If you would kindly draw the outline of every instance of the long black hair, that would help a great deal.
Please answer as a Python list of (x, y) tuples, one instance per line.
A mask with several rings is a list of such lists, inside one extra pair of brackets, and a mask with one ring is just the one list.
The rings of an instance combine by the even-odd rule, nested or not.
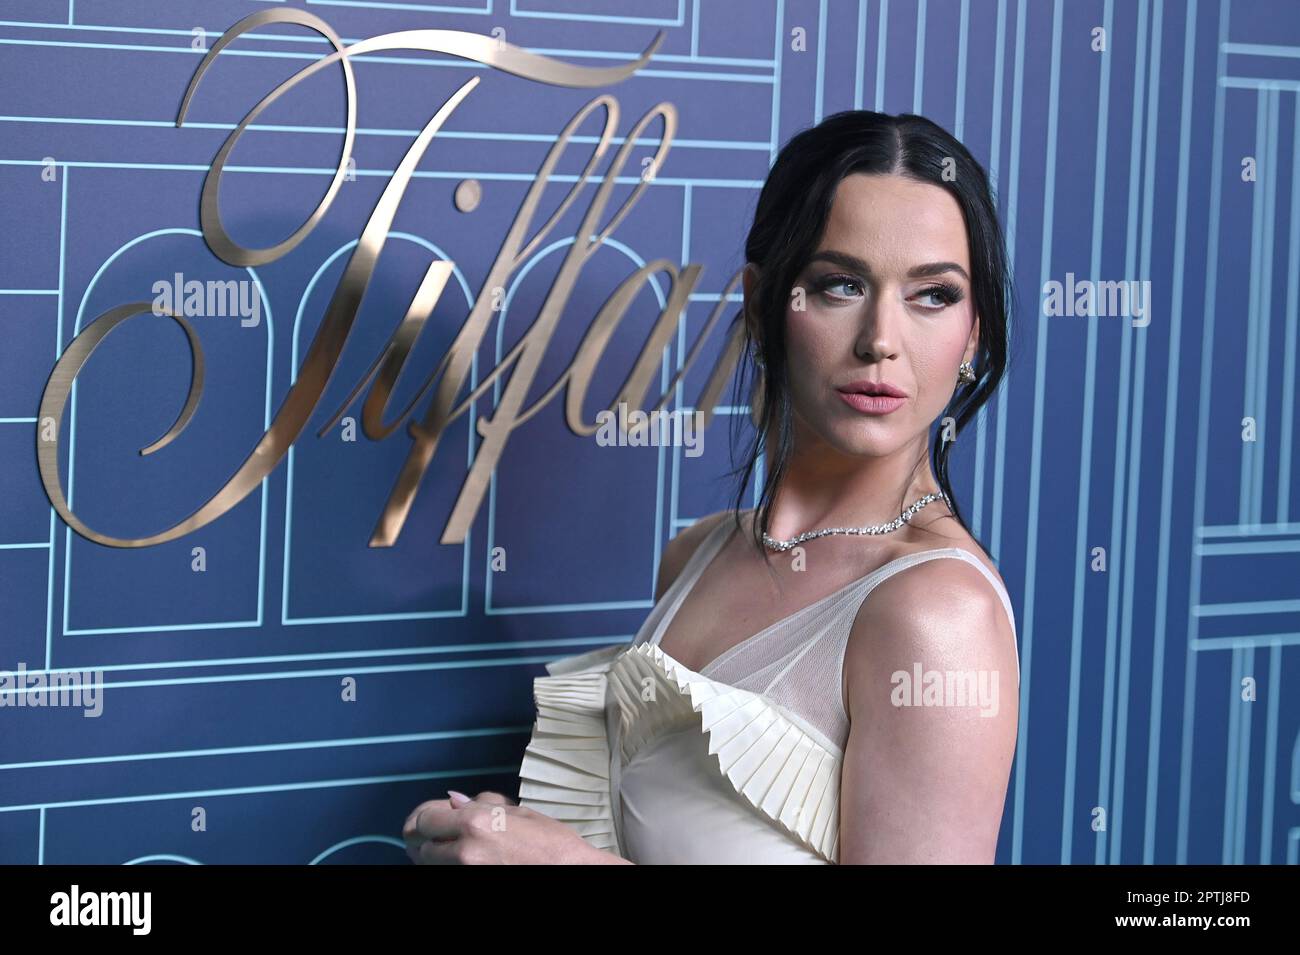
[[(780, 152), (762, 188), (745, 246), (746, 261), (758, 267), (759, 277), (733, 321), (744, 324), (734, 405), (751, 405), (755, 430), (745, 463), (730, 474), (740, 474), (732, 511), (738, 529), (741, 502), (770, 434), (776, 442), (757, 505), (752, 539), (768, 561), (761, 535), (767, 531), (774, 497), (794, 447), (786, 356), (785, 313), (793, 285), (820, 244), (839, 182), (852, 173), (895, 174), (938, 186), (953, 196), (962, 210), (968, 237), (973, 302), (980, 321), (977, 350), (972, 360), (976, 381), (960, 385), (939, 420), (952, 417), (954, 438), (991, 397), (1005, 373), (1008, 351), (1008, 324), (1013, 294), (1007, 253), (992, 191), (985, 171), (958, 140), (930, 119), (912, 114), (891, 115), (863, 110), (837, 112), (791, 138)], [(953, 441), (944, 439), (930, 441), (933, 471), (955, 519), (970, 533), (950, 486), (948, 460)], [(757, 343), (743, 314), (749, 309), (761, 332)], [(755, 367), (755, 351), (763, 363)], [(742, 416), (732, 416), (733, 427)]]

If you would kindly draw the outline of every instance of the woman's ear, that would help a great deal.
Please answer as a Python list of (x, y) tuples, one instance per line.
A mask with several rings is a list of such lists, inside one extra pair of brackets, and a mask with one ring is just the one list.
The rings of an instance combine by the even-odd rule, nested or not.
[(980, 320), (978, 314), (976, 314), (966, 346), (963, 358), (964, 361), (973, 362), (978, 349), (980, 328)]

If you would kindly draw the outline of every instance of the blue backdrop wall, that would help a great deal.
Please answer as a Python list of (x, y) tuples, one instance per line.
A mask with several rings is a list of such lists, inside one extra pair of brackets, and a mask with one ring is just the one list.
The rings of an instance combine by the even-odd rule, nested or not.
[[(1295, 862), (1300, 851), (1300, 756), (1295, 693), (1300, 622), (1300, 524), (1290, 510), (1297, 483), (1296, 360), (1300, 254), (1300, 8), (1287, 0), (891, 0), (479, 0), (457, 3), (213, 0), (4, 0), (0, 11), (0, 669), (103, 671), (102, 712), (9, 706), (0, 709), (0, 862), (404, 862), (399, 825), (415, 803), (453, 789), (511, 792), (532, 716), (531, 681), (548, 659), (630, 638), (651, 607), (657, 559), (673, 533), (728, 501), (727, 404), (694, 458), (679, 448), (603, 448), (568, 431), (557, 399), (513, 433), (463, 545), (438, 542), (480, 444), (466, 414), (449, 426), (394, 547), (366, 546), (413, 441), (404, 424), (380, 442), (324, 427), (385, 346), (431, 260), (454, 260), (456, 268), (396, 390), (390, 420), (420, 391), (477, 297), (525, 193), (561, 127), (598, 92), (618, 97), (620, 137), (655, 103), (672, 102), (681, 121), (670, 153), (627, 218), (581, 273), (528, 397), (531, 403), (563, 372), (600, 303), (636, 267), (658, 258), (705, 267), (678, 329), (664, 350), (651, 401), (682, 365), (736, 271), (757, 192), (777, 149), (797, 130), (846, 107), (922, 112), (954, 131), (992, 172), (1013, 253), (1018, 295), (1013, 363), (1002, 393), (959, 444), (953, 483), (976, 532), (997, 559), (1016, 606), (1023, 674), (1022, 723), (998, 858), (1008, 862)], [(276, 84), (329, 48), (303, 28), (266, 27), (220, 53), (179, 130), (176, 109), (205, 48), (244, 15), (290, 5), (320, 15), (348, 42), (416, 27), (473, 31), (588, 68), (631, 62), (664, 30), (653, 60), (626, 81), (593, 90), (546, 85), (449, 56), (397, 51), (357, 58), (356, 161), (319, 226), (284, 258), (245, 271), (216, 259), (197, 232), (203, 178), (231, 127)], [(99, 315), (173, 278), (252, 281), (259, 320), (192, 319), (207, 358), (204, 395), (188, 428), (157, 454), (138, 455), (177, 419), (190, 377), (189, 350), (175, 322), (141, 317), (118, 328), (84, 369), (63, 427), (63, 475), (76, 515), (104, 534), (134, 538), (163, 531), (210, 497), (254, 447), (294, 380), (365, 220), (415, 135), (458, 85), (482, 78), (436, 138), (415, 174), (336, 372), (293, 452), (229, 514), (153, 548), (109, 548), (71, 532), (46, 499), (34, 453), (42, 388), (59, 354)], [(239, 242), (266, 246), (290, 234), (326, 191), (346, 124), (340, 71), (333, 65), (270, 108), (240, 141), (223, 182), (222, 215)], [(512, 275), (472, 371), (477, 385), (535, 320), (595, 185)], [(1042, 288), (1071, 276), (1151, 282), (1149, 323), (1044, 314)], [(649, 333), (669, 284), (663, 274), (639, 293), (597, 373), (585, 416), (609, 401)], [(590, 119), (565, 153), (534, 229), (575, 181), (599, 127)], [(690, 408), (723, 346), (725, 322), (711, 328), (671, 407)], [(655, 119), (619, 180), (611, 210), (631, 192), (662, 128)], [(473, 212), (460, 212), (453, 196), (471, 178), (483, 196)], [(477, 399), (475, 419), (491, 412), (500, 384)]]

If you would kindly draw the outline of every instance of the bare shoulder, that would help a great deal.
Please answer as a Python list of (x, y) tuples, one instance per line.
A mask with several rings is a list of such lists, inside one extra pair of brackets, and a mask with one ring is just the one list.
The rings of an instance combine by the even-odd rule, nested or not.
[[(874, 587), (860, 606), (851, 629), (844, 661), (846, 705), (851, 710), (856, 687), (876, 684), (879, 677), (903, 670), (910, 673), (918, 662), (924, 670), (1003, 673), (1007, 686), (1019, 683), (1015, 631), (999, 592), (980, 569), (959, 557), (927, 560), (896, 572)], [(984, 555), (955, 541), (951, 544), (969, 552), (1001, 583), (1001, 577)]]
[(667, 543), (661, 556), (658, 572), (655, 599), (660, 599), (676, 579), (704, 540), (722, 521), (731, 520), (733, 514), (732, 510), (722, 510), (701, 518), (675, 536)]
[(995, 564), (981, 545), (946, 509), (927, 514), (925, 510), (911, 520), (907, 531), (913, 533), (909, 540), (909, 550), (914, 549), (919, 551), (942, 547), (955, 547), (965, 551), (980, 561), (1001, 584), (1001, 577)]
[(844, 703), (849, 720), (842, 779), (840, 859), (849, 863), (991, 863), (994, 859), (1017, 736), (1019, 707), (1018, 672), (1012, 627), (997, 590), (976, 565), (952, 556), (908, 565), (879, 583), (862, 602), (853, 624), (844, 658)]

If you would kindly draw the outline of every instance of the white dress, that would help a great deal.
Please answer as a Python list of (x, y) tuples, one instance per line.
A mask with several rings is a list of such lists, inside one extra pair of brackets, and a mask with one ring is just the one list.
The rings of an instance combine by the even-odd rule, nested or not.
[(520, 770), (520, 803), (567, 823), (592, 845), (639, 864), (825, 864), (838, 862), (840, 772), (849, 726), (842, 696), (842, 663), (852, 624), (865, 597), (884, 579), (919, 562), (945, 557), (963, 559), (977, 567), (996, 588), (1015, 631), (1014, 614), (1005, 588), (979, 559), (961, 548), (946, 547), (905, 555), (790, 615), (723, 652), (699, 672), (687, 669), (657, 645), (687, 593), (735, 528), (724, 518), (707, 536), (631, 641), (552, 661), (533, 685), (538, 716)]

